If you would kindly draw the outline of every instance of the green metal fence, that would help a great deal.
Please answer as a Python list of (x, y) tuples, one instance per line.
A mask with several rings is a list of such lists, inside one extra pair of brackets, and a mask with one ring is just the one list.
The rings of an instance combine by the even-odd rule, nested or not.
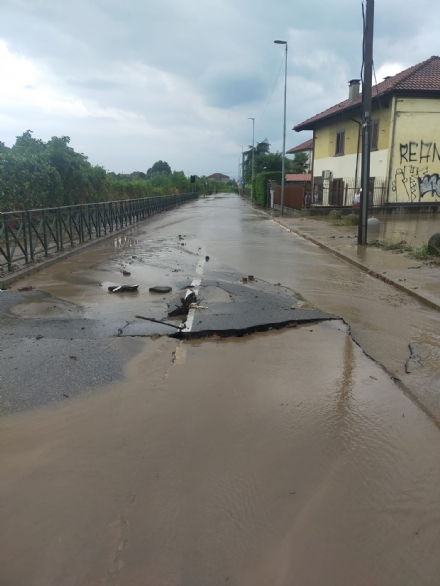
[(79, 205), (42, 209), (0, 213), (0, 267), (7, 267), (8, 271), (13, 270), (13, 263), (24, 260), (26, 264), (35, 260), (38, 255), (48, 256), (50, 251), (62, 251), (67, 246), (71, 246), (106, 235), (143, 220), (158, 213), (175, 207), (198, 198), (198, 193), (172, 195)]

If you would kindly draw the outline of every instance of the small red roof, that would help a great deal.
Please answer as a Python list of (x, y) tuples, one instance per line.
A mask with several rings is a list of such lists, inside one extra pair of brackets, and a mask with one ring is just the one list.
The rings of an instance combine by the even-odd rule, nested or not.
[(284, 179), (288, 182), (311, 182), (311, 174), (286, 174)]
[(311, 139), (287, 151), (286, 154), (294, 154), (300, 152), (311, 150), (313, 150), (313, 139)]
[[(440, 57), (436, 56), (432, 57), (397, 74), (386, 79), (380, 83), (373, 87), (372, 95), (373, 99), (384, 95), (393, 91), (403, 92), (407, 91), (435, 92), (440, 93)], [(293, 128), (298, 132), (304, 130), (311, 130), (316, 122), (329, 118), (339, 113), (355, 108), (361, 104), (362, 94), (357, 98), (353, 100), (348, 99), (310, 118)]]

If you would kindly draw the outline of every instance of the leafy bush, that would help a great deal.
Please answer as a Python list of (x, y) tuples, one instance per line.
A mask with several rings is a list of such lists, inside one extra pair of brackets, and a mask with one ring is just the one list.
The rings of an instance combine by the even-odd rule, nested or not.
[(342, 216), (341, 211), (339, 210), (331, 210), (328, 215), (329, 218), (333, 220), (340, 220)]
[(346, 226), (357, 226), (359, 223), (359, 216), (355, 214), (350, 214), (345, 217), (344, 222)]
[(427, 249), (429, 252), (429, 254), (436, 256), (440, 256), (440, 233), (435, 233), (437, 234), (432, 235), (429, 240), (428, 242)]
[(275, 180), (277, 184), (281, 183), (281, 179), (282, 175), (280, 171), (270, 171), (266, 172), (263, 172), (256, 175), (254, 180), (253, 187), (253, 198), (256, 203), (263, 206), (266, 204), (267, 188), (267, 184), (269, 180)]

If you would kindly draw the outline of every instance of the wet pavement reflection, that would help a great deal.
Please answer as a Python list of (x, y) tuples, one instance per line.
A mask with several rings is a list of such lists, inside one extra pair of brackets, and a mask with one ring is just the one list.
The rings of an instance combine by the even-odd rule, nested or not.
[[(304, 304), (344, 318), (242, 337), (192, 340), (116, 338), (112, 352), (121, 352), (125, 342), (136, 342), (124, 354), (124, 376), (69, 401), (0, 419), (0, 583), (40, 586), (95, 585), (135, 585), (205, 586), (209, 584), (276, 586), (420, 586), (440, 583), (440, 460), (440, 321), (438, 313), (285, 230), (234, 195), (220, 195), (201, 200), (136, 227), (129, 232), (31, 276), (26, 282), (62, 301), (54, 308), (33, 292), (8, 309), (13, 324), (20, 324), (20, 345), (27, 324), (40, 315), (43, 323), (55, 308), (60, 326), (73, 304), (85, 325), (78, 329), (90, 345), (81, 344), (79, 361), (70, 360), (75, 369), (96, 344), (103, 324), (117, 325), (139, 313), (166, 316), (168, 296), (150, 294), (151, 285), (170, 285), (177, 291), (197, 277), (213, 289), (217, 281), (239, 282), (244, 274), (294, 293)], [(410, 341), (420, 344), (421, 367), (411, 374), (404, 373)], [(106, 289), (107, 283), (126, 283), (128, 279), (139, 284), (138, 295), (111, 295)], [(61, 388), (64, 380), (53, 364), (54, 375), (48, 384)], [(406, 384), (402, 391), (385, 369)], [(201, 272), (199, 260), (209, 256)], [(123, 267), (133, 274), (123, 277)]]
[(166, 338), (147, 342), (143, 351), (127, 365), (125, 382), (58, 408), (9, 418), (1, 426), (0, 482), (1, 518), (1, 576), (5, 584), (61, 585), (70, 584), (169, 584), (199, 586), (226, 582), (233, 585), (301, 584), (326, 585), (430, 585), (440, 581), (440, 518), (438, 504), (440, 477), (438, 428), (402, 394), (380, 367), (373, 363), (350, 338), (342, 321), (238, 339), (180, 342)]
[[(440, 314), (387, 284), (380, 282), (312, 244), (282, 228), (234, 195), (218, 195), (206, 198), (135, 227), (132, 231), (33, 275), (19, 284), (30, 284), (57, 297), (79, 304), (87, 317), (117, 322), (115, 332), (138, 314), (159, 318), (166, 316), (167, 297), (149, 294), (148, 288), (153, 285), (171, 285), (175, 291), (188, 285), (195, 276), (198, 259), (208, 254), (211, 260), (205, 265), (204, 278), (240, 280), (243, 275), (251, 274), (272, 284), (281, 283), (323, 311), (340, 316), (350, 325), (353, 337), (369, 355), (382, 364), (397, 378), (402, 380), (414, 397), (440, 422)], [(419, 344), (424, 358), (422, 371), (407, 375), (404, 366), (409, 356), (408, 346), (412, 341)], [(127, 279), (140, 285), (138, 295), (109, 295), (105, 285), (126, 283)], [(123, 277), (121, 271), (124, 266), (132, 272), (132, 277)], [(179, 234), (184, 236), (184, 247), (178, 238)], [(390, 225), (399, 221), (388, 218)]]

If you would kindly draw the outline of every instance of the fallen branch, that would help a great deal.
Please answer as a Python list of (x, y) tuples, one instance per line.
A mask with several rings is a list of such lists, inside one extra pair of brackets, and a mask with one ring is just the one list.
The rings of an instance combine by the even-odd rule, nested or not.
[(136, 315), (135, 317), (139, 319), (141, 319), (153, 322), (154, 323), (160, 324), (175, 328), (180, 330), (184, 329), (185, 326), (177, 326), (173, 324), (168, 323), (163, 321), (157, 320), (153, 318), (143, 317), (145, 316)]

